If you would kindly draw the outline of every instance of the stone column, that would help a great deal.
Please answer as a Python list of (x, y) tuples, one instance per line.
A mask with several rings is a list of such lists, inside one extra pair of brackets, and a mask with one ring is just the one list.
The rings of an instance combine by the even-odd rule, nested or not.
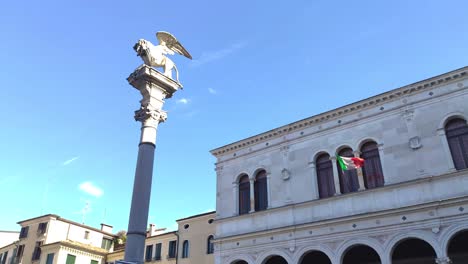
[(168, 115), (161, 109), (164, 103), (164, 99), (169, 98), (181, 87), (178, 83), (167, 77), (150, 67), (143, 65), (136, 69), (127, 79), (132, 86), (141, 92), (143, 98), (140, 102), (141, 106), (139, 110), (135, 111), (135, 120), (142, 122), (140, 141), (133, 190), (126, 245), (125, 252), (125, 261), (132, 263), (141, 264), (143, 263), (149, 207), (152, 179), (157, 127), (160, 122), (164, 122)]
[[(359, 185), (359, 191), (365, 190), (364, 180), (362, 168), (357, 168), (357, 173)], [(353, 151), (354, 157), (360, 158), (360, 151)]]
[(234, 205), (233, 216), (235, 216), (239, 214), (239, 184), (238, 182), (234, 182), (232, 183), (233, 193), (233, 197)]
[(332, 161), (333, 173), (334, 178), (335, 192), (335, 196), (341, 194), (340, 187), (339, 175), (337, 167), (337, 161), (335, 156), (330, 157), (330, 159)]
[(320, 198), (319, 187), (319, 183), (317, 178), (316, 165), (315, 161), (312, 157), (308, 163), (308, 167), (310, 168), (312, 177), (312, 183), (314, 186), (315, 192), (315, 196), (312, 198), (314, 199), (318, 199)]
[(271, 208), (272, 204), (271, 197), (271, 172), (267, 172), (267, 200), (268, 206), (267, 204), (267, 209)]
[(250, 183), (250, 209), (249, 213), (255, 212), (255, 205), (254, 188), (255, 180), (253, 179), (249, 179)]
[(377, 146), (378, 148), (380, 161), (383, 174), (384, 180), (384, 185), (387, 185), (387, 181), (385, 176), (385, 172), (388, 172), (389, 175), (390, 173), (386, 168), (385, 161), (385, 157), (383, 144), (378, 144)]

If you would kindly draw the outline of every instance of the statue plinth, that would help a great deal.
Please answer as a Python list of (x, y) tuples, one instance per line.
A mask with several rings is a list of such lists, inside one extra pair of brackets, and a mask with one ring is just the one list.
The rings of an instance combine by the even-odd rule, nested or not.
[(141, 107), (135, 111), (135, 120), (142, 122), (141, 134), (133, 190), (126, 245), (125, 252), (125, 262), (142, 264), (144, 256), (145, 242), (150, 200), (153, 169), (155, 147), (158, 124), (165, 121), (167, 117), (167, 113), (162, 110), (164, 99), (169, 98), (182, 86), (179, 83), (167, 77), (161, 73), (146, 65), (143, 65), (138, 68), (127, 78), (128, 82), (142, 94)]

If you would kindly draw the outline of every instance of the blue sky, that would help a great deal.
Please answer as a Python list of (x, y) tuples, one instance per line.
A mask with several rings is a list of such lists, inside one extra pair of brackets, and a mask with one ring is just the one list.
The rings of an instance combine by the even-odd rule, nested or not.
[(11, 1), (3, 3), (0, 12), (0, 179), (2, 210), (0, 230), (18, 230), (17, 221), (48, 213), (53, 213), (81, 223), (83, 210), (88, 207), (84, 223), (97, 227), (103, 221), (114, 226), (115, 231), (127, 228), (130, 201), (141, 125), (133, 120), (133, 111), (139, 108), (140, 94), (126, 82), (126, 77), (142, 63), (131, 48), (140, 37), (156, 42), (155, 32), (161, 30), (172, 32), (194, 57), (192, 62), (181, 56), (171, 58), (176, 62), (184, 88), (165, 104), (169, 119), (159, 127), (149, 221), (161, 227), (174, 228), (174, 220), (214, 209), (216, 196), (214, 162), (209, 150), (279, 126), (389, 90), (467, 65), (466, 13), (468, 2), (462, 0), (376, 1), (141, 1)]

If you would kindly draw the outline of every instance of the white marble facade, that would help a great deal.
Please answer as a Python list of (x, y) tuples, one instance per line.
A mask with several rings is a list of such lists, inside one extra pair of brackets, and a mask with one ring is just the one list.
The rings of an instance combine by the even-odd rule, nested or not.
[[(453, 236), (468, 228), (468, 170), (456, 170), (444, 130), (446, 122), (454, 118), (468, 119), (468, 66), (460, 69), (409, 85), (327, 112), (212, 150), (212, 154), (216, 157), (217, 189), (215, 264), (230, 264), (239, 263), (258, 264), (285, 263), (272, 261), (274, 256), (279, 256), (288, 263), (309, 263), (303, 259), (308, 252), (323, 252), (332, 263), (344, 263), (344, 257), (355, 245), (365, 245), (376, 251), (381, 263), (392, 263), (392, 256), (397, 245), (410, 238), (419, 239), (429, 244), (435, 253), (433, 263), (450, 263), (447, 249)], [(350, 147), (358, 156), (361, 145), (371, 140), (377, 142), (385, 184), (381, 187), (366, 190), (360, 175), (360, 191), (340, 194), (336, 168), (334, 168), (334, 182), (337, 191), (333, 197), (319, 198), (315, 161), (318, 154), (327, 153), (332, 156), (343, 147)], [(268, 209), (239, 215), (239, 176), (247, 174), (251, 180), (251, 191), (254, 177), (259, 170), (267, 171)], [(255, 196), (252, 190), (251, 199)]]

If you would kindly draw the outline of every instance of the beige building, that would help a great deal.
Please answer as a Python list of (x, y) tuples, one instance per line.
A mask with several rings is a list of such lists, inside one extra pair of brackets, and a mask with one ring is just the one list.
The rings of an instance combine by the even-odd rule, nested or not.
[[(156, 229), (154, 225), (150, 225), (145, 244), (145, 255), (144, 257), (145, 263), (170, 264), (210, 264), (214, 263), (214, 251), (213, 242), (215, 230), (214, 222), (215, 212), (210, 212), (177, 220), (179, 230), (165, 233), (165, 229)], [(119, 260), (123, 260), (124, 256), (124, 250), (118, 250), (107, 255), (107, 264), (114, 264)]]
[(196, 264), (200, 263), (207, 264), (214, 264), (214, 245), (213, 243), (215, 231), (215, 223), (214, 225), (215, 212), (210, 212), (177, 220), (178, 225), (179, 243), (178, 252), (180, 252), (178, 263), (181, 264)]
[[(414, 83), (270, 130), (210, 151), (216, 157), (217, 191), (215, 257), (216, 264), (402, 264), (436, 263), (441, 264), (468, 264), (468, 66)], [(335, 154), (345, 157), (363, 157), (365, 161), (363, 168), (346, 170), (341, 168)], [(310, 98), (312, 103), (320, 98)]]
[(112, 234), (112, 227), (104, 224), (98, 229), (74, 222), (53, 214), (50, 214), (17, 222), (21, 227), (21, 229), (18, 240), (11, 244), (0, 249), (0, 253), (7, 256), (3, 264), (76, 264), (104, 264), (106, 254), (113, 249), (113, 242), (116, 236)]

